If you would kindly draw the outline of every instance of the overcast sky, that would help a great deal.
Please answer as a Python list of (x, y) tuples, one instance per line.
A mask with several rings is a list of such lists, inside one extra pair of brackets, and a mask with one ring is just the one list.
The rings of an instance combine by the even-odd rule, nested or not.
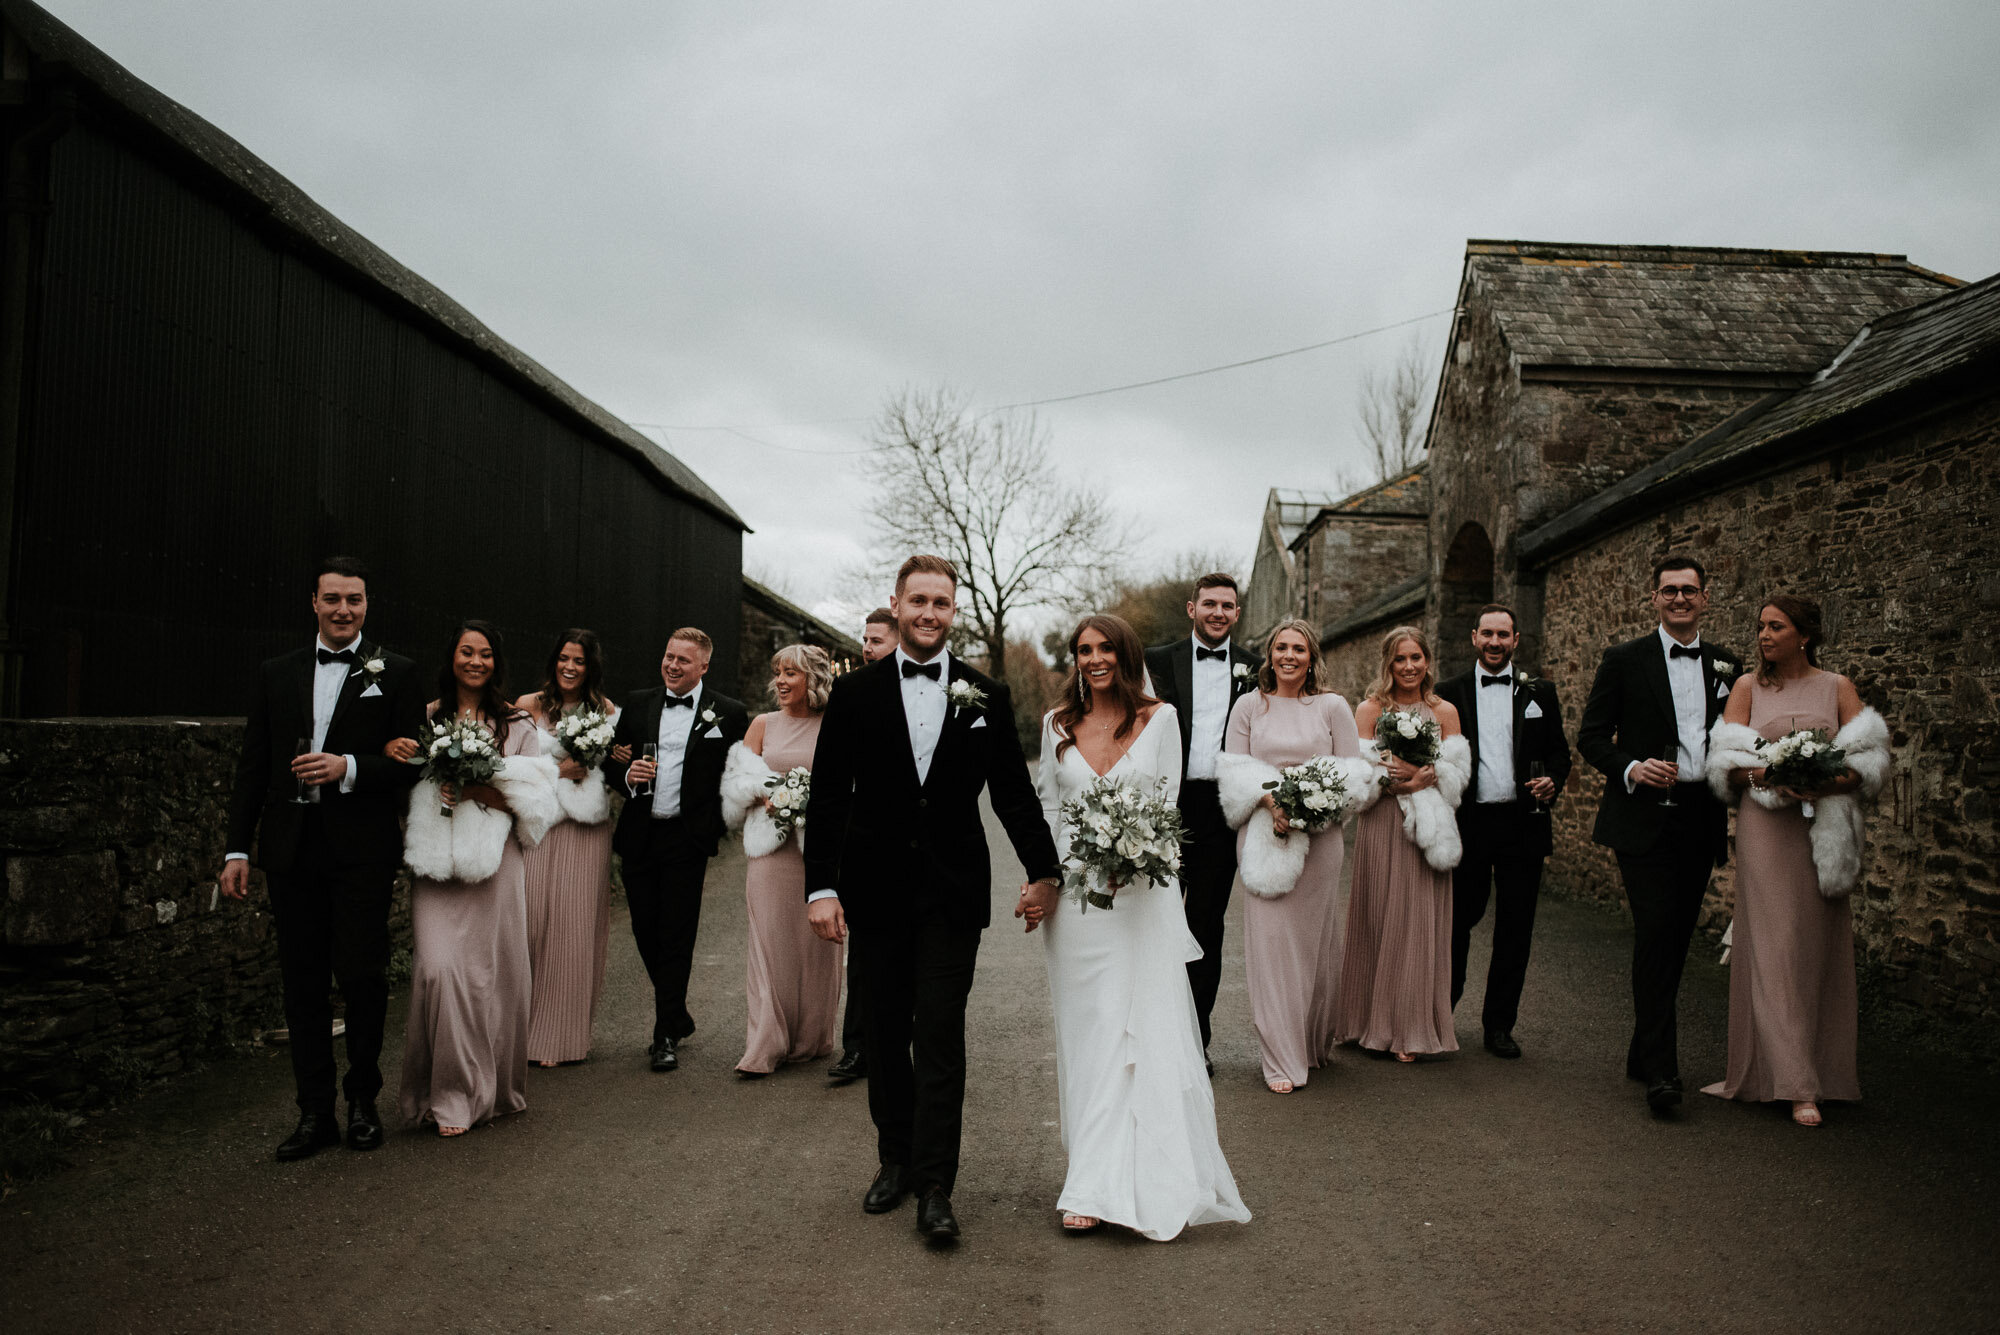
[[(1467, 237), (1887, 251), (1969, 280), (2000, 269), (2000, 4), (1942, 4), (1227, 4), (506, 3), (500, 0), (43, 0), (52, 11), (145, 80), (218, 125), (335, 213), (585, 394), (663, 439), (753, 525), (745, 562), (815, 604), (862, 554), (864, 493), (853, 452), (889, 392), (948, 381), (983, 405), (1047, 398), (1225, 363), (1410, 319), (1451, 306)], [(1268, 487), (1326, 488), (1358, 461), (1355, 411), (1361, 373), (1388, 366), (1413, 336), (1436, 363), (1445, 320), (1242, 370), (1042, 409), (1065, 466), (1106, 487), (1150, 535), (1132, 560), (1157, 565), (1192, 547), (1248, 558)]]

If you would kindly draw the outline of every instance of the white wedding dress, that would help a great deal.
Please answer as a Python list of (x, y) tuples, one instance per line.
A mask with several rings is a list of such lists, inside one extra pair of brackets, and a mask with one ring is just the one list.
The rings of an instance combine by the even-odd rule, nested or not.
[[(1041, 928), (1057, 1035), (1060, 1117), (1069, 1168), (1057, 1209), (1124, 1225), (1153, 1240), (1170, 1240), (1191, 1224), (1250, 1220), (1218, 1143), (1213, 1102), (1186, 967), (1202, 951), (1187, 927), (1178, 885), (1143, 882), (1120, 889), (1113, 908), (1082, 911), (1067, 890)], [(1163, 778), (1167, 801), (1176, 800), (1180, 779), (1179, 727), (1172, 707), (1162, 705), (1107, 775), (1152, 792)], [(1053, 714), (1044, 718), (1037, 791), (1059, 851), (1068, 847), (1060, 806), (1098, 777), (1073, 746), (1057, 761)]]

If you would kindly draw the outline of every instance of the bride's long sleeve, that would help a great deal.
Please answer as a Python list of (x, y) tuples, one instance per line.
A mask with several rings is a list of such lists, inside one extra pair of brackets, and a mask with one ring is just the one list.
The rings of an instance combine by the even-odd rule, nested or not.
[(1058, 762), (1056, 756), (1057, 741), (1053, 725), (1053, 710), (1045, 714), (1042, 722), (1040, 755), (1037, 763), (1036, 792), (1042, 808), (1044, 819), (1057, 846), (1059, 856), (1065, 851), (1061, 828), (1061, 799), (1057, 777)]
[(1182, 777), (1182, 763), (1179, 726), (1173, 705), (1161, 705), (1161, 711), (1168, 716), (1155, 731), (1154, 747), (1155, 759), (1154, 772), (1168, 781), (1164, 797), (1169, 804), (1177, 803)]

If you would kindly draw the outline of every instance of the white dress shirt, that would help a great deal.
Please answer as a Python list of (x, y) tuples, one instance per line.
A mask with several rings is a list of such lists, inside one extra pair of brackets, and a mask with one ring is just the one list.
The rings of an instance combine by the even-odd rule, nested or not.
[(657, 770), (653, 784), (652, 813), (653, 819), (670, 819), (680, 816), (684, 766), (688, 744), (696, 728), (702, 726), (699, 719), (704, 682), (699, 682), (686, 696), (676, 697), (672, 691), (665, 692), (668, 697), (689, 699), (689, 706), (668, 706), (663, 699), (658, 732)]
[[(1678, 782), (1699, 782), (1705, 772), (1706, 754), (1706, 707), (1705, 684), (1701, 657), (1674, 656), (1670, 649), (1679, 644), (1662, 625), (1657, 632), (1666, 661), (1667, 673), (1676, 716)], [(1639, 762), (1635, 761), (1625, 773), (1628, 792), (1636, 791), (1635, 771)], [(1685, 647), (1699, 651), (1699, 634)]]
[[(920, 783), (927, 781), (928, 772), (950, 709), (946, 681), (950, 675), (950, 654), (945, 650), (929, 661), (939, 664), (939, 681), (932, 681), (926, 674), (907, 675), (902, 672), (904, 663), (924, 664), (899, 646), (893, 655), (899, 677), (911, 751)], [(807, 897), (807, 904), (838, 895), (833, 888), (812, 891)]]
[[(346, 648), (353, 651), (356, 662), (317, 663), (317, 651), (339, 652), (319, 638), (315, 638), (315, 659), (312, 695), (313, 716), (310, 750), (316, 753), (322, 750), (342, 688), (348, 678), (359, 670), (362, 642), (358, 635)], [(358, 773), (354, 755), (347, 754), (342, 756), (346, 767), (337, 784), (338, 792), (352, 793)], [(321, 799), (320, 786), (308, 788), (308, 800), (316, 803)], [(244, 852), (228, 852), (224, 861), (245, 860), (248, 855)], [(272, 739), (274, 744), (283, 739)]]
[[(1496, 673), (1488, 670), (1483, 663), (1474, 663), (1474, 693), (1480, 756), (1475, 785), (1475, 802), (1480, 804), (1513, 802), (1518, 796), (1513, 753), (1513, 694), (1511, 660)], [(1502, 687), (1486, 685), (1486, 678), (1497, 675), (1508, 678), (1507, 686)]]
[[(1218, 756), (1222, 750), (1231, 704), (1232, 663), (1227, 640), (1222, 646), (1208, 646), (1197, 636), (1190, 636), (1196, 652), (1193, 661), (1190, 707), (1190, 739), (1185, 779), (1215, 781)], [(1221, 659), (1202, 659), (1199, 651), (1220, 647), (1226, 655)]]

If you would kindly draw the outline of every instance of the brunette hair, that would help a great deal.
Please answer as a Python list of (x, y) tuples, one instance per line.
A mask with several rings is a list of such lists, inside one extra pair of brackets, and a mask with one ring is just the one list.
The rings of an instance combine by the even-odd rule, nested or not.
[(1055, 759), (1059, 761), (1066, 750), (1075, 744), (1074, 732), (1086, 712), (1090, 687), (1083, 681), (1077, 662), (1077, 649), (1082, 633), (1093, 629), (1105, 637), (1116, 659), (1117, 668), (1111, 692), (1125, 713), (1113, 737), (1120, 741), (1130, 733), (1141, 710), (1159, 702), (1145, 690), (1143, 650), (1136, 632), (1124, 619), (1108, 613), (1083, 617), (1067, 641), (1069, 665), (1062, 687), (1062, 700), (1053, 712), (1053, 723), (1059, 737)]
[(342, 577), (360, 579), (366, 586), (371, 574), (365, 563), (355, 557), (340, 555), (330, 555), (320, 560), (315, 567), (313, 577), (313, 588), (317, 594), (320, 577), (330, 574)]
[(826, 650), (817, 646), (799, 643), (786, 646), (778, 650), (770, 659), (773, 675), (772, 687), (774, 698), (776, 675), (781, 668), (789, 666), (804, 674), (808, 679), (807, 705), (812, 712), (819, 713), (826, 708), (834, 681), (831, 659)]
[(585, 668), (580, 704), (598, 712), (609, 713), (609, 701), (602, 688), (604, 663), (600, 640), (593, 631), (583, 628), (570, 628), (561, 632), (546, 660), (544, 681), (536, 697), (542, 712), (552, 723), (561, 716), (565, 706), (562, 691), (557, 680), (558, 664), (563, 651), (572, 642), (582, 650)]
[(864, 628), (869, 625), (884, 625), (892, 627), (897, 627), (898, 623), (894, 613), (885, 607), (878, 607), (869, 613), (864, 620)]
[(451, 634), (437, 681), (437, 710), (448, 715), (455, 715), (458, 684), (453, 668), (457, 648), (466, 633), (477, 633), (485, 639), (493, 652), (493, 669), (481, 691), (477, 707), (480, 715), (502, 737), (509, 723), (526, 715), (504, 695), (505, 669), (505, 652), (502, 638), (495, 624), (482, 619), (467, 619), (459, 622)]
[(900, 597), (909, 576), (919, 573), (941, 575), (950, 579), (955, 592), (958, 584), (958, 573), (954, 565), (947, 559), (936, 555), (916, 554), (906, 559), (899, 568), (895, 584), (895, 591)]
[(1651, 590), (1657, 590), (1662, 574), (1670, 570), (1691, 569), (1696, 573), (1698, 583), (1705, 591), (1706, 583), (1705, 568), (1700, 561), (1693, 556), (1681, 553), (1669, 553), (1656, 561), (1653, 566)]
[[(1818, 668), (1818, 647), (1824, 637), (1822, 611), (1817, 601), (1801, 596), (1776, 592), (1764, 598), (1759, 605), (1759, 611), (1767, 607), (1776, 608), (1789, 621), (1804, 640), (1804, 654), (1809, 665)], [(1756, 674), (1757, 682), (1768, 686), (1776, 683), (1776, 667), (1760, 654)]]
[(1424, 655), (1426, 663), (1425, 674), (1420, 684), (1420, 697), (1425, 704), (1436, 705), (1440, 699), (1435, 692), (1435, 659), (1427, 638), (1420, 628), (1409, 625), (1393, 628), (1382, 640), (1380, 664), (1377, 675), (1368, 688), (1367, 697), (1385, 708), (1393, 706), (1394, 678), (1390, 667), (1399, 645), (1406, 640), (1414, 641)]
[(1227, 587), (1241, 599), (1241, 594), (1238, 584), (1234, 577), (1226, 573), (1218, 572), (1211, 572), (1200, 577), (1195, 584), (1190, 600), (1198, 600), (1202, 591), (1209, 588)]
[(1263, 649), (1263, 663), (1258, 673), (1257, 684), (1260, 691), (1267, 695), (1276, 693), (1277, 683), (1273, 660), (1273, 648), (1278, 634), (1289, 631), (1302, 635), (1308, 647), (1308, 661), (1306, 675), (1301, 687), (1301, 696), (1310, 696), (1327, 689), (1325, 659), (1316, 633), (1310, 623), (1299, 617), (1289, 617), (1280, 621), (1266, 636)]
[(682, 627), (674, 631), (669, 637), (669, 641), (680, 640), (693, 644), (702, 650), (705, 655), (712, 658), (713, 652), (713, 641), (707, 633), (696, 627)]
[[(1487, 615), (1493, 613), (1501, 613), (1507, 615), (1510, 621), (1510, 628), (1518, 632), (1518, 619), (1513, 608), (1507, 605), (1496, 603), (1488, 603), (1480, 608), (1474, 619), (1474, 628), (1477, 629), (1480, 621)], [(1657, 574), (1654, 582), (1657, 587)]]

